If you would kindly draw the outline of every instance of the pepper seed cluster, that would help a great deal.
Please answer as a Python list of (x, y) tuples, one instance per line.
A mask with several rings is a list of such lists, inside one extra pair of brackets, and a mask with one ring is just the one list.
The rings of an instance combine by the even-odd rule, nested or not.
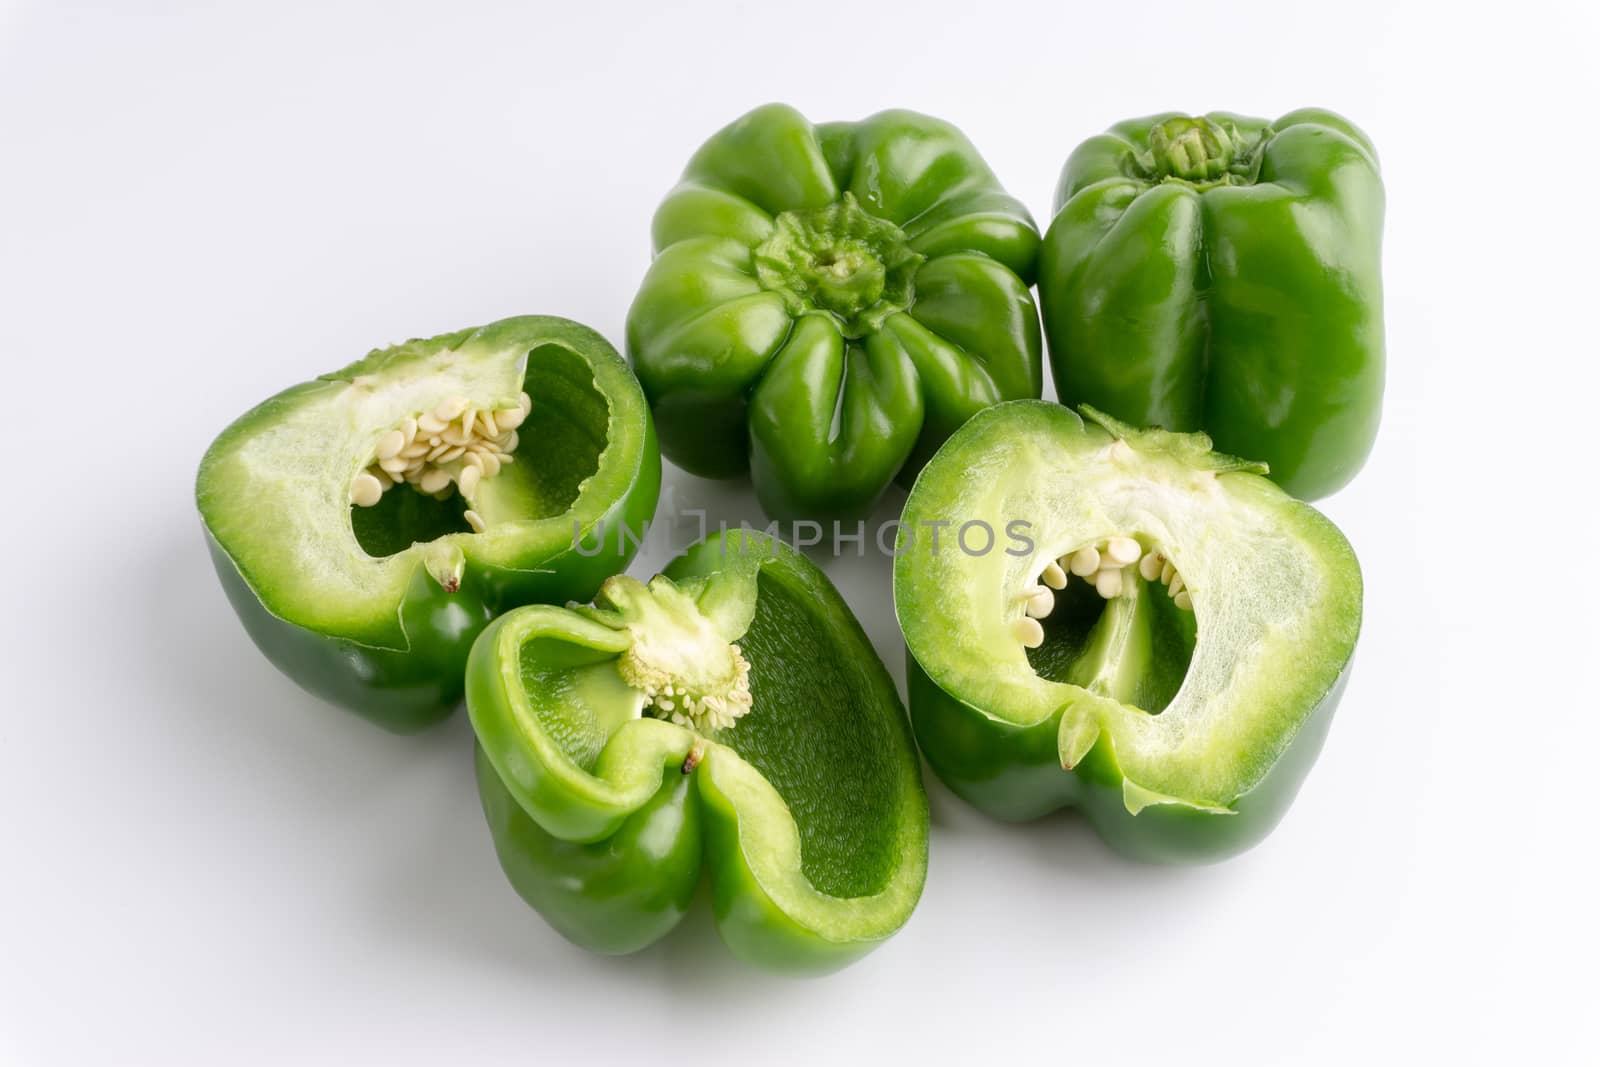
[(649, 703), (659, 716), (684, 727), (696, 730), (726, 729), (733, 726), (736, 720), (751, 710), (754, 701), (749, 684), (749, 666), (737, 644), (730, 644), (735, 678), (728, 691), (698, 694), (682, 686), (669, 682), (657, 689), (648, 686), (643, 690)]
[(1024, 615), (1012, 623), (1013, 636), (1026, 648), (1038, 648), (1043, 644), (1044, 632), (1040, 620), (1049, 616), (1055, 606), (1054, 591), (1064, 590), (1074, 574), (1092, 585), (1101, 597), (1110, 601), (1123, 593), (1126, 570), (1136, 563), (1140, 577), (1149, 583), (1159, 579), (1178, 608), (1185, 611), (1193, 611), (1192, 597), (1172, 563), (1154, 550), (1144, 554), (1136, 539), (1125, 537), (1113, 537), (1099, 543), (1085, 546), (1048, 563), (1041, 573), (1037, 583), (1026, 587), (1018, 594), (1018, 599), (1025, 602)]
[[(358, 507), (375, 506), (387, 490), (404, 481), (423, 493), (444, 500), (455, 487), (469, 503), (482, 479), (496, 476), (503, 465), (512, 463), (518, 442), (517, 430), (532, 409), (531, 397), (523, 391), (517, 406), (497, 410), (475, 409), (467, 398), (458, 396), (442, 401), (434, 409), (406, 419), (377, 439), (373, 462), (352, 480), (349, 500)], [(476, 533), (485, 530), (484, 520), (475, 511), (467, 510), (464, 517)]]

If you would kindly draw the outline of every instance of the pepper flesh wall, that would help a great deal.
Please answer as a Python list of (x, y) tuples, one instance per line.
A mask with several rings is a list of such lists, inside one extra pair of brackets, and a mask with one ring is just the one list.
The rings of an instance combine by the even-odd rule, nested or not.
[(591, 597), (605, 578), (625, 566), (637, 544), (611, 536), (599, 549), (576, 550), (592, 530), (640, 529), (653, 513), (659, 491), (660, 461), (644, 396), (621, 356), (597, 333), (565, 319), (529, 316), (375, 351), (347, 368), (286, 390), (237, 419), (212, 443), (200, 465), (195, 495), (216, 571), (248, 634), (270, 661), (304, 688), (398, 733), (419, 730), (449, 715), (461, 699), (465, 661), (473, 640), (495, 614), (514, 605)]
[(635, 952), (662, 938), (684, 916), (704, 869), (709, 875), (718, 931), (737, 956), (763, 967), (794, 973), (826, 973), (852, 962), (898, 930), (918, 902), (926, 870), (928, 812), (910, 728), (890, 677), (843, 600), (819, 569), (784, 543), (749, 531), (729, 531), (692, 548), (647, 585), (622, 575), (606, 581), (593, 607), (526, 607), (496, 619), (475, 642), (467, 668), (467, 707), (478, 741), (479, 791), (500, 861), (515, 889), (561, 934), (582, 947), (605, 953)]
[(1347, 676), (1360, 625), (1362, 588), (1359, 566), (1349, 544), (1330, 522), (1264, 477), (1264, 467), (1214, 452), (1205, 435), (1134, 429), (1089, 408), (1081, 416), (1052, 402), (1017, 401), (983, 411), (947, 442), (918, 478), (901, 519), (907, 528), (953, 514), (999, 527), (1018, 518), (1032, 524), (1029, 554), (936, 552), (919, 540), (895, 560), (895, 607), (906, 641), (909, 708), (919, 744), (933, 769), (959, 796), (996, 817), (1020, 822), (1063, 807), (1079, 807), (1105, 841), (1126, 854), (1153, 861), (1205, 863), (1249, 848), (1276, 826), (1317, 755)]

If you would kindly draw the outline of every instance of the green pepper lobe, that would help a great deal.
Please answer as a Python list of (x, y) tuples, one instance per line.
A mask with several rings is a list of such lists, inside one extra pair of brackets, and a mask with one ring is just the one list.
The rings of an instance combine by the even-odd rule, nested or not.
[(886, 112), (857, 123), (811, 124), (788, 106), (768, 105), (741, 118), (706, 142), (656, 213), (652, 234), (657, 255), (628, 314), (628, 350), (651, 403), (666, 456), (697, 475), (728, 478), (749, 470), (764, 510), (777, 519), (843, 517), (865, 513), (896, 476), (907, 482), (950, 432), (973, 413), (999, 400), (1040, 395), (1042, 351), (1037, 314), (1030, 295), (1039, 235), (1024, 206), (1006, 194), (969, 141), (947, 123), (905, 111)]
[(564, 319), (529, 316), (378, 350), (339, 372), (290, 388), (233, 422), (208, 449), (197, 477), (196, 497), (217, 572), (247, 631), (271, 661), (305, 688), (397, 731), (416, 730), (449, 714), (461, 697), (464, 662), (473, 640), (495, 613), (523, 603), (591, 596), (602, 580), (625, 564), (637, 542), (611, 536), (599, 550), (576, 551), (598, 528), (641, 527), (653, 512), (660, 483), (659, 459), (644, 398), (623, 360), (598, 334)]
[(528, 607), (503, 615), (479, 636), (468, 665), (468, 707), (480, 747), (479, 786), (501, 863), (517, 891), (569, 940), (598, 952), (633, 952), (663, 937), (685, 913), (703, 869), (710, 874), (719, 931), (738, 956), (767, 967), (807, 974), (837, 969), (863, 954), (903, 925), (920, 894), (926, 866), (927, 810), (911, 734), (892, 681), (838, 594), (814, 565), (779, 541), (735, 531), (704, 542), (646, 585), (621, 576), (606, 583), (593, 608)]
[(1047, 402), (1018, 401), (975, 416), (929, 463), (910, 494), (902, 521), (911, 535), (940, 520), (1027, 531), (1026, 543), (978, 554), (914, 539), (895, 560), (895, 602), (907, 644), (910, 708), (920, 747), (937, 774), (961, 796), (999, 818), (1030, 819), (1064, 806), (1081, 807), (1107, 842), (1140, 858), (1174, 861), (1213, 860), (1251, 846), (1269, 831), (1287, 807), (1320, 747), (1354, 649), (1361, 613), (1361, 576), (1350, 546), (1327, 520), (1265, 479), (1260, 466), (1214, 452), (1205, 436), (1136, 430), (1088, 408), (1089, 421)]
[(1365, 463), (1379, 426), (1384, 377), (1381, 251), (1384, 193), (1374, 145), (1357, 127), (1330, 112), (1306, 109), (1269, 121), (1224, 113), (1195, 117), (1169, 114), (1125, 122), (1077, 147), (1063, 168), (1039, 263), (1039, 295), (1057, 393), (1067, 405), (1089, 404), (1135, 425), (1208, 432), (1223, 451), (1267, 461), (1274, 480), (1304, 500), (1327, 495), (1347, 483)]

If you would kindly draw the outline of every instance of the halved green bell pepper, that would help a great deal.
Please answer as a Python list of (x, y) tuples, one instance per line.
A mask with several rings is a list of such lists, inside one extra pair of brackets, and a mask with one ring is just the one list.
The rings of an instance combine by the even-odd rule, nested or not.
[[(1262, 467), (1213, 452), (1206, 436), (1137, 430), (1086, 407), (1089, 420), (1048, 402), (1018, 401), (976, 415), (926, 466), (905, 504), (903, 548), (895, 563), (894, 597), (906, 644), (909, 706), (919, 745), (934, 770), (957, 794), (997, 818), (1026, 821), (1063, 807), (1079, 807), (1108, 844), (1139, 859), (1174, 862), (1210, 861), (1249, 848), (1276, 825), (1318, 754), (1351, 662), (1361, 618), (1362, 581), (1352, 549), (1331, 522), (1262, 476)], [(940, 521), (953, 527), (937, 545), (925, 534)], [(971, 522), (1002, 532), (988, 552), (982, 529)]]
[(477, 780), (500, 862), (516, 890), (570, 941), (595, 951), (626, 954), (665, 935), (683, 917), (704, 869), (710, 876), (718, 931), (737, 956), (768, 968), (801, 973), (829, 972), (851, 962), (899, 929), (915, 906), (925, 879), (928, 813), (910, 729), (892, 681), (839, 594), (814, 565), (783, 543), (752, 532), (732, 531), (702, 542), (647, 585), (622, 575), (606, 581), (593, 608), (533, 606), (510, 612), (487, 627), (473, 647), (467, 670), (467, 707), (479, 744)]
[(473, 640), (495, 614), (515, 605), (590, 597), (606, 577), (625, 566), (638, 544), (617, 529), (640, 530), (653, 513), (659, 491), (660, 460), (645, 399), (625, 362), (600, 335), (559, 317), (523, 317), (379, 350), (337, 372), (288, 389), (251, 410), (222, 432), (200, 462), (196, 498), (216, 571), (247, 632), (270, 661), (306, 689), (394, 731), (414, 731), (446, 717), (461, 699), (465, 661)]
[(1274, 479), (1302, 500), (1328, 495), (1348, 482), (1361, 468), (1377, 435), (1384, 378), (1384, 346), (1380, 265), (1384, 194), (1374, 145), (1357, 127), (1328, 111), (1300, 110), (1272, 122), (1220, 112), (1198, 118), (1167, 114), (1122, 123), (1076, 148), (1063, 169), (1040, 259), (1039, 290), (1057, 395), (1068, 405), (1088, 403), (1134, 425), (1208, 431), (1222, 450), (1268, 462)]
[(907, 111), (888, 111), (859, 122), (813, 125), (788, 106), (768, 104), (718, 132), (697, 153), (653, 219), (654, 261), (628, 314), (627, 349), (651, 403), (666, 456), (695, 474), (726, 479), (750, 470), (761, 505), (775, 519), (847, 517), (866, 513), (898, 473), (906, 484), (947, 435), (974, 412), (1000, 400), (1041, 395), (1042, 353), (1038, 316), (1030, 294), (1038, 245), (1037, 229), (1023, 205), (1006, 194), (967, 138), (945, 122)]

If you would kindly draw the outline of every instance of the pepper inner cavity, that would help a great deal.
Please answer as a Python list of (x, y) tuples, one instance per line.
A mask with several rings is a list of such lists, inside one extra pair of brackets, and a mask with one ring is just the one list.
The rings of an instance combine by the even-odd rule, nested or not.
[[(466, 397), (454, 396), (439, 402), (433, 409), (408, 416), (377, 438), (371, 462), (353, 478), (348, 495), (353, 506), (368, 508), (378, 505), (386, 492), (402, 483), (409, 484), (416, 492), (443, 501), (457, 491), (470, 504), (481, 482), (496, 476), (504, 465), (512, 463), (518, 442), (517, 428), (527, 417), (533, 404), (529, 395), (523, 391), (516, 406), (499, 409), (475, 408)], [(469, 507), (462, 516), (475, 533), (487, 528), (482, 517)]]
[(1011, 624), (1014, 637), (1023, 645), (1033, 670), (1048, 680), (1077, 685), (1155, 714), (1165, 708), (1180, 686), (1192, 657), (1197, 631), (1191, 593), (1169, 558), (1131, 537), (1111, 537), (1081, 546), (1048, 562), (1035, 581), (1017, 591), (1013, 603), (1020, 611)]

